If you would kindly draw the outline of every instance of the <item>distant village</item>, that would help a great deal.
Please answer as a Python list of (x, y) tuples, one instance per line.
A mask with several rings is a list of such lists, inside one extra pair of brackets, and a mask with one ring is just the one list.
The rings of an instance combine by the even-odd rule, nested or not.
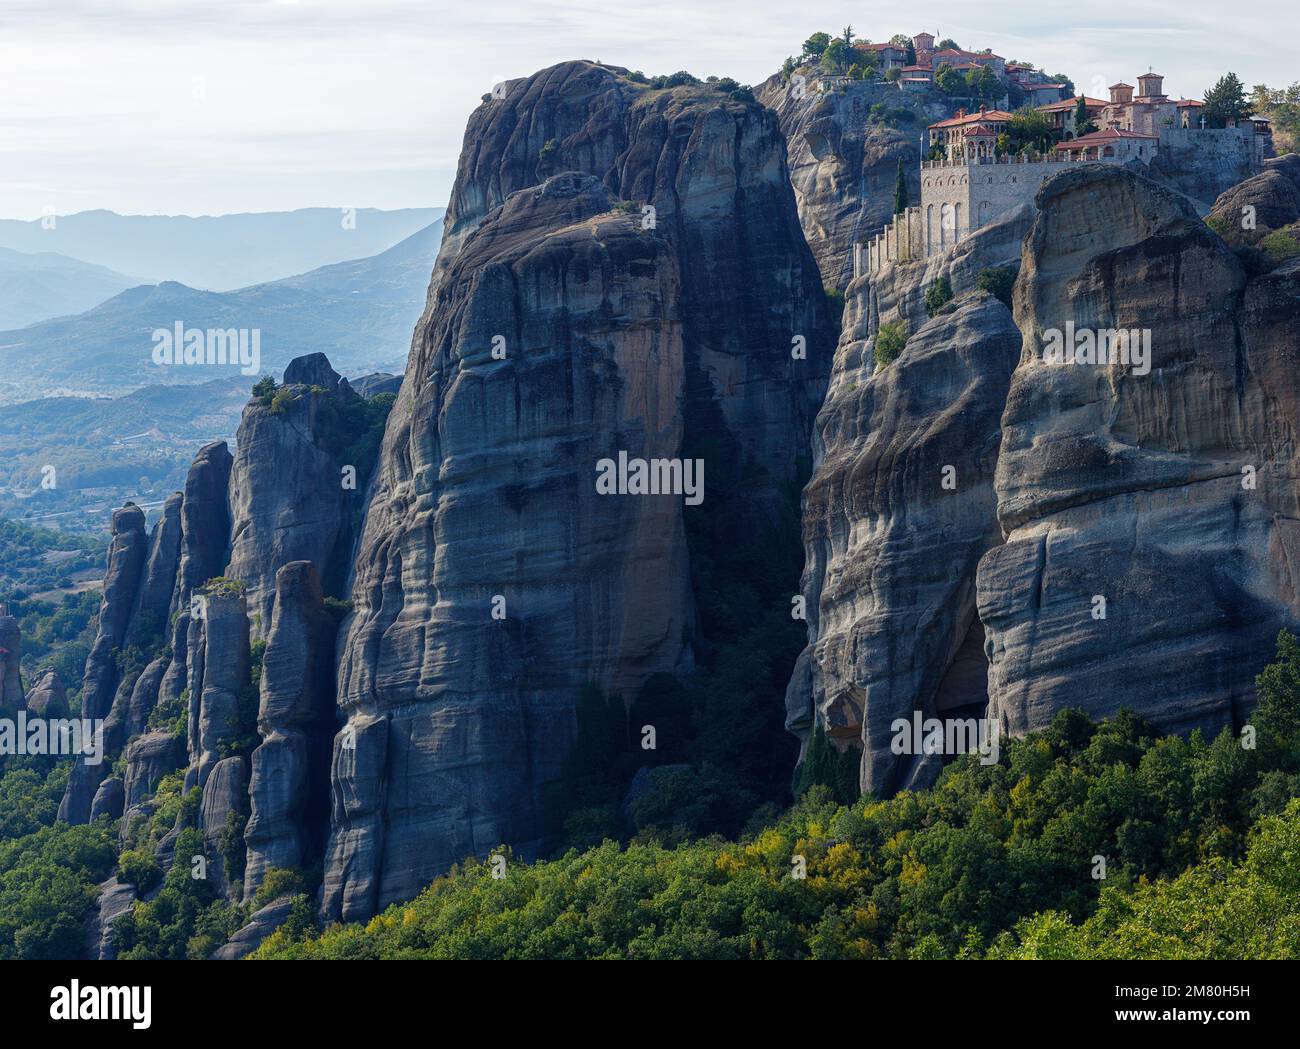
[[(886, 43), (833, 40), (826, 47), (837, 61), (817, 81), (821, 92), (845, 91), (855, 79), (883, 79), (904, 92), (970, 92), (970, 105), (928, 126), (921, 175), (921, 203), (904, 209), (869, 243), (858, 246), (854, 272), (872, 271), (888, 260), (924, 257), (947, 249), (974, 231), (1032, 198), (1044, 179), (1072, 161), (1149, 165), (1163, 148), (1237, 158), (1257, 173), (1272, 150), (1271, 122), (1263, 116), (1230, 118), (1208, 127), (1204, 100), (1169, 97), (1161, 74), (1151, 69), (1109, 87), (1107, 100), (1075, 94), (1071, 81), (988, 51), (968, 51), (925, 31), (908, 38), (899, 36)], [(1039, 140), (1031, 144), (1013, 140), (1014, 125), (1027, 112), (1041, 114)]]

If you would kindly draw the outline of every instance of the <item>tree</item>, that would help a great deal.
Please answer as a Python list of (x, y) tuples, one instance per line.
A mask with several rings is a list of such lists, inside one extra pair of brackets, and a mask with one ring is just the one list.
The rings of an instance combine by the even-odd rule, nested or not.
[(965, 78), (967, 93), (972, 97), (988, 101), (993, 101), (1002, 97), (1004, 90), (1001, 82), (994, 72), (988, 67), (980, 67), (968, 71)]
[(803, 59), (819, 59), (831, 42), (830, 36), (822, 31), (811, 35), (805, 42), (803, 46)]
[(1007, 122), (1006, 133), (1007, 137), (1006, 152), (1015, 153), (1028, 150), (1045, 151), (1048, 147), (1053, 131), (1050, 121), (1044, 113), (1032, 107), (1026, 107), (1014, 112)]
[(842, 31), (841, 38), (846, 46), (852, 47), (853, 41), (853, 30), (851, 24), (845, 27)]
[(902, 156), (898, 158), (894, 205), (894, 215), (905, 212), (908, 201), (907, 183)]
[(966, 91), (966, 80), (959, 72), (950, 65), (943, 63), (938, 68), (934, 76), (936, 86), (945, 93), (951, 95), (963, 95)]
[(910, 41), (906, 46), (905, 61), (905, 65), (909, 66), (916, 65), (917, 59), (915, 48)]
[(1239, 121), (1253, 114), (1253, 109), (1246, 97), (1243, 85), (1235, 73), (1229, 72), (1205, 93), (1202, 115), (1210, 128), (1223, 128), (1228, 126), (1228, 121)]
[(819, 63), (822, 70), (829, 73), (846, 73), (859, 57), (859, 53), (841, 39), (837, 38), (830, 43), (823, 52)]
[(1077, 99), (1074, 116), (1075, 133), (1078, 137), (1098, 130), (1096, 125), (1090, 118), (1085, 97), (1081, 94)]
[(961, 50), (959, 45), (953, 38), (945, 38), (940, 40), (937, 46), (937, 50)]

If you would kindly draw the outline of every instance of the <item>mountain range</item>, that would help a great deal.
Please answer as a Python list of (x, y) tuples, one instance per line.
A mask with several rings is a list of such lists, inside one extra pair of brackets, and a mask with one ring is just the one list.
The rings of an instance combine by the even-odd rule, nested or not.
[(375, 255), (438, 220), (443, 209), (427, 208), (384, 211), (375, 209), (306, 208), (289, 212), (253, 213), (198, 217), (122, 215), (102, 209), (29, 221), (0, 220), (0, 246), (24, 253), (55, 253), (127, 274), (136, 274), (152, 282), (169, 279), (198, 289), (224, 291), (275, 280), (333, 263)]
[(200, 366), (162, 368), (153, 361), (151, 332), (181, 323), (192, 329), (257, 329), (260, 333), (261, 371), (278, 373), (293, 358), (313, 351), (325, 351), (347, 372), (401, 371), (409, 345), (412, 325), (423, 307), (429, 274), (441, 237), (441, 217), (436, 219), (375, 256), (331, 264), (298, 275), (226, 292), (204, 291), (173, 280), (130, 288), (82, 313), (43, 321), (17, 330), (0, 332), (0, 404), (32, 399), (36, 396), (116, 394), (148, 385), (204, 383), (241, 372), (236, 367)]

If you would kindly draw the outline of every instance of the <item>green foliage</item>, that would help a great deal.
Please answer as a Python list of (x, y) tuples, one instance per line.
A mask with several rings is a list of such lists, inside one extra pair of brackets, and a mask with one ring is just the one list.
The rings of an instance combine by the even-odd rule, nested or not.
[(1276, 262), (1280, 262), (1300, 255), (1300, 241), (1297, 237), (1297, 233), (1287, 230), (1279, 230), (1268, 234), (1260, 240), (1259, 247), (1270, 259)]
[(252, 397), (265, 407), (270, 407), (278, 387), (272, 376), (266, 374), (252, 388)]
[(928, 315), (933, 317), (952, 301), (953, 295), (950, 279), (946, 276), (939, 276), (926, 290), (924, 296), (924, 302)]
[(941, 63), (936, 70), (934, 76), (934, 82), (936, 87), (946, 94), (956, 96), (964, 95), (967, 90), (966, 80), (958, 70), (946, 63)]
[(819, 60), (832, 41), (828, 33), (818, 32), (811, 35), (804, 43), (801, 58), (805, 60)]
[(1235, 73), (1229, 72), (1218, 80), (1214, 86), (1206, 91), (1201, 114), (1210, 128), (1222, 128), (1227, 126), (1229, 121), (1243, 120), (1253, 113), (1251, 102), (1247, 99), (1243, 85)]
[(894, 199), (894, 215), (904, 214), (908, 205), (908, 192), (906, 175), (902, 156), (900, 156), (897, 165)]
[(908, 336), (905, 323), (900, 321), (881, 325), (876, 335), (874, 353), (877, 364), (883, 367), (893, 362), (901, 353), (907, 341)]
[(1076, 137), (1097, 131), (1097, 125), (1089, 117), (1086, 99), (1083, 95), (1077, 97), (1074, 115), (1074, 127)]
[(832, 797), (838, 804), (852, 804), (859, 796), (859, 782), (860, 750), (855, 747), (847, 747), (841, 752), (831, 745), (822, 726), (818, 723), (809, 739), (807, 751), (797, 770), (794, 793), (797, 798), (801, 797), (813, 787), (819, 785), (829, 789)]
[(1012, 308), (1012, 294), (1018, 270), (1015, 265), (1005, 267), (987, 268), (976, 274), (975, 287), (979, 290), (985, 291), (995, 296), (1009, 308)]
[(58, 799), (67, 781), (68, 765), (57, 765), (46, 777), (32, 766), (10, 767), (0, 780), (0, 960), (77, 958), (83, 945), (85, 917), (96, 896), (96, 885), (111, 873), (116, 860), (115, 838), (107, 821), (74, 827), (54, 822)]
[[(1300, 645), (1286, 633), (1278, 638), (1278, 660), (1258, 676), (1254, 750), (1226, 729), (1213, 741), (1164, 737), (1127, 712), (1099, 725), (1077, 711), (1062, 711), (1047, 730), (1005, 742), (999, 763), (984, 766), (971, 754), (948, 764), (931, 790), (837, 806), (824, 744), (814, 736), (804, 762), (810, 776), (795, 807), (765, 828), (748, 829), (738, 841), (646, 838), (622, 848), (613, 840), (536, 865), (511, 862), (499, 880), (487, 864), (470, 863), (439, 879), (414, 901), (394, 906), (366, 925), (334, 926), (318, 935), (275, 934), (260, 948), (259, 958), (931, 958), (1014, 957), (1294, 957), (1300, 954), (1300, 801), (1292, 800), (1300, 781)], [(693, 812), (711, 789), (704, 778), (661, 769), (664, 796), (642, 804), (669, 820), (674, 809)], [(1109, 860), (1104, 883), (1091, 877), (1096, 854)], [(790, 877), (796, 855), (806, 862), (806, 879)]]
[(1005, 138), (999, 137), (999, 152), (1011, 153), (1032, 152), (1046, 152), (1050, 147), (1055, 132), (1047, 115), (1029, 105), (1020, 109), (1013, 113), (1006, 123)]
[(914, 123), (917, 117), (911, 110), (901, 107), (894, 107), (879, 102), (873, 104), (867, 112), (867, 123), (898, 129)]
[(118, 870), (117, 874), (119, 881), (135, 885), (139, 895), (147, 895), (162, 879), (164, 873), (151, 852), (140, 850), (127, 850), (122, 852), (118, 859)]
[(845, 306), (845, 296), (843, 291), (829, 286), (824, 289), (833, 319), (837, 329), (841, 327), (843, 314)]
[(962, 50), (957, 42), (952, 38), (944, 38), (936, 44), (936, 50)]
[(538, 159), (538, 164), (539, 168), (549, 165), (558, 149), (558, 140), (551, 138), (544, 143), (539, 152)]
[(1294, 82), (1286, 88), (1272, 89), (1262, 84), (1253, 86), (1250, 102), (1251, 107), (1255, 114), (1269, 118), (1272, 123), (1273, 137), (1276, 151), (1280, 155), (1300, 148), (1300, 82)]

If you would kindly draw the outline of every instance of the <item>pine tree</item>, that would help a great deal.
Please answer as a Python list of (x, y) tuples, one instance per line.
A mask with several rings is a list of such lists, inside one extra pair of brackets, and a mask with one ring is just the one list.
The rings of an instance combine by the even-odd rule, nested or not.
[(1236, 74), (1229, 72), (1205, 93), (1204, 104), (1202, 114), (1210, 128), (1226, 128), (1228, 120), (1238, 121), (1250, 116), (1253, 110), (1245, 95), (1244, 88)]
[(908, 205), (908, 198), (907, 183), (902, 156), (898, 161), (895, 192), (894, 215), (904, 213)]

